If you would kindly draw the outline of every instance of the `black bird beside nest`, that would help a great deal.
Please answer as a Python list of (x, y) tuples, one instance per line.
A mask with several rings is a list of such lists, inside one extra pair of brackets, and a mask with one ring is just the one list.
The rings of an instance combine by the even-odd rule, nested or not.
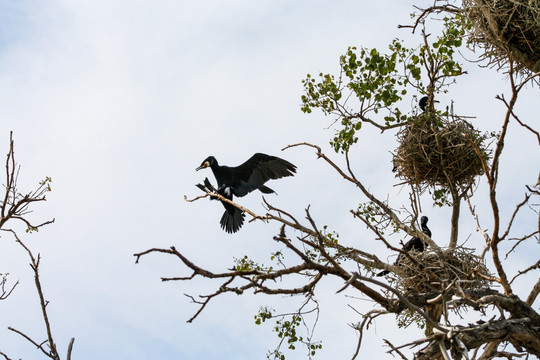
[[(257, 189), (265, 194), (276, 193), (271, 189), (263, 184), (269, 180), (278, 179), (284, 177), (293, 176), (296, 171), (296, 166), (285, 160), (277, 157), (260, 153), (256, 153), (252, 157), (242, 164), (236, 167), (220, 166), (214, 156), (207, 157), (196, 170), (198, 170), (210, 167), (216, 179), (218, 186), (217, 193), (232, 201), (234, 196), (242, 197)], [(231, 233), (237, 232), (243, 224), (244, 220), (244, 215), (243, 211), (232, 205), (222, 201), (225, 211), (220, 222), (221, 226), (226, 232)], [(211, 185), (205, 179), (205, 185), (209, 190)], [(200, 188), (204, 190), (204, 186), (201, 185)]]
[[(419, 101), (419, 106), (422, 111), (422, 112), (426, 112), (428, 109), (425, 108), (428, 106), (429, 98), (428, 96), (423, 96)], [(434, 100), (433, 99), (433, 103), (437, 103), (440, 101)]]
[[(419, 252), (423, 252), (425, 249), (425, 245), (423, 241), (418, 237), (414, 237), (406, 243), (403, 247), (403, 252), (408, 252), (412, 250)], [(427, 226), (428, 220), (429, 220), (427, 216), (421, 216), (421, 228), (424, 234), (431, 238), (432, 234), (430, 229)], [(404, 253), (400, 253), (393, 265), (399, 265), (405, 256)], [(376, 275), (379, 276), (383, 276), (388, 274), (390, 272), (387, 270), (383, 270)]]
[[(428, 96), (424, 96), (419, 100), (418, 104), (423, 113), (426, 113), (428, 109), (427, 109), (429, 101), (429, 97)], [(394, 158), (393, 161), (392, 159), (393, 165), (392, 172), (396, 172), (398, 168), (398, 167)], [(427, 120), (427, 124), (429, 125), (431, 124), (431, 120)], [(434, 100), (433, 99), (433, 103), (437, 103), (440, 101)]]
[(420, 109), (424, 112), (426, 111), (426, 107), (428, 103), (428, 96), (423, 96), (419, 101), (419, 105)]

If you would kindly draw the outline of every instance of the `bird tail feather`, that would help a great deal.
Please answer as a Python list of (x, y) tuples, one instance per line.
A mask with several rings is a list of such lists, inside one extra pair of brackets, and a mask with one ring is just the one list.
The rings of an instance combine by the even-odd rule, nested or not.
[(229, 233), (234, 233), (238, 231), (242, 227), (244, 220), (245, 215), (243, 211), (235, 207), (231, 207), (230, 209), (225, 210), (222, 217), (220, 222), (222, 229)]
[(263, 193), (268, 194), (275, 193), (275, 191), (268, 187), (264, 185), (263, 185), (259, 187), (259, 190)]

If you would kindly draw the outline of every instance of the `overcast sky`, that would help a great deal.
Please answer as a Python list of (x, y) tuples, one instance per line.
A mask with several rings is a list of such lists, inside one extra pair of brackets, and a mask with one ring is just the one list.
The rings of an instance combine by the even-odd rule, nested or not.
[[(316, 221), (339, 233), (344, 243), (376, 251), (384, 260), (388, 252), (347, 212), (365, 200), (352, 185), (345, 183), (308, 148), (280, 149), (289, 144), (306, 141), (321, 145), (326, 153), (343, 163), (327, 144), (334, 131), (327, 128), (333, 120), (317, 112), (307, 116), (300, 111), (301, 81), (307, 73), (337, 72), (339, 56), (351, 45), (384, 49), (394, 36), (412, 38), (409, 30), (398, 30), (396, 25), (410, 22), (413, 1), (370, 2), (362, 1), (74, 1), (17, 1), (0, 1), (0, 153), (7, 153), (10, 129), (14, 132), (16, 158), (21, 167), (19, 186), (24, 194), (47, 175), (54, 179), (47, 203), (37, 204), (31, 218), (37, 221), (55, 218), (55, 223), (23, 239), (42, 256), (41, 275), (54, 334), (63, 355), (71, 337), (76, 337), (73, 359), (260, 359), (279, 342), (270, 324), (256, 326), (253, 317), (261, 305), (271, 305), (279, 312), (291, 312), (303, 298), (228, 295), (215, 299), (192, 325), (185, 322), (198, 310), (183, 293), (195, 295), (211, 292), (220, 284), (202, 280), (162, 283), (160, 276), (185, 276), (191, 273), (171, 256), (149, 255), (135, 266), (132, 254), (154, 247), (176, 246), (198, 264), (218, 272), (245, 255), (268, 265), (270, 252), (281, 249), (271, 238), (280, 230), (277, 224), (247, 223), (237, 234), (227, 234), (219, 228), (222, 206), (205, 200), (187, 204), (183, 198), (201, 194), (194, 184), (213, 174), (193, 171), (206, 156), (213, 155), (223, 164), (238, 165), (258, 151), (284, 157), (298, 166), (298, 175), (268, 184), (279, 194), (265, 197), (273, 204), (302, 218), (308, 204)], [(27, 256), (5, 233), (0, 239), (0, 273), (10, 272), (10, 280), (21, 282), (11, 297), (0, 303), (0, 350), (15, 358), (36, 359), (39, 351), (7, 329), (10, 325), (39, 340), (45, 339)], [(348, 324), (362, 320), (347, 304), (364, 313), (374, 305), (352, 291), (335, 295), (342, 283), (328, 280), (320, 285), (321, 318), (314, 338), (324, 340), (319, 359), (351, 357), (357, 336)], [(441, 107), (453, 104), (458, 113), (477, 117), (472, 122), (482, 130), (497, 130), (503, 108), (493, 97), (509, 91), (505, 75), (468, 63), (469, 75), (439, 98)], [(407, 188), (393, 186), (400, 182), (391, 175), (390, 151), (395, 150), (394, 138), (366, 128), (351, 154), (358, 177), (381, 199), (390, 194), (395, 208), (408, 203)], [(538, 147), (533, 136), (512, 123), (505, 155), (499, 193), (505, 216), (523, 196), (524, 185), (535, 183), (540, 163)], [(393, 315), (376, 323), (365, 335), (362, 355), (378, 354), (384, 349), (381, 337), (394, 339), (396, 344), (422, 335), (417, 328), (392, 330)], [(429, 200), (423, 202), (423, 213), (429, 216), (434, 240), (448, 241), (450, 211), (432, 207)], [(523, 120), (538, 121), (538, 89), (528, 88), (517, 108)], [(460, 240), (474, 248), (483, 244), (471, 221), (463, 219)], [(260, 193), (252, 193), (240, 202), (260, 214), (264, 213)], [(530, 265), (530, 257), (514, 255), (514, 266)], [(305, 359), (304, 349), (288, 354), (287, 359)], [(402, 104), (413, 107), (413, 94), (408, 94)], [(527, 249), (538, 253), (538, 245), (531, 243)], [(518, 220), (535, 221), (531, 214)], [(527, 165), (519, 161), (525, 152)]]

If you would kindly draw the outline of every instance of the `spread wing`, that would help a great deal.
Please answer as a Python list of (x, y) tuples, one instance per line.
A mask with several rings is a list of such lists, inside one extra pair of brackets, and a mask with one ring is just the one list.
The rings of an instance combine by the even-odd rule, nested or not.
[[(281, 177), (293, 176), (296, 171), (296, 166), (285, 160), (277, 157), (259, 153), (257, 153), (241, 165), (235, 168), (238, 178), (240, 179), (239, 183), (234, 186), (234, 192), (236, 196), (240, 197), (244, 196), (250, 192), (260, 188), (269, 180), (283, 178)], [(261, 191), (265, 192), (267, 188), (263, 187)]]

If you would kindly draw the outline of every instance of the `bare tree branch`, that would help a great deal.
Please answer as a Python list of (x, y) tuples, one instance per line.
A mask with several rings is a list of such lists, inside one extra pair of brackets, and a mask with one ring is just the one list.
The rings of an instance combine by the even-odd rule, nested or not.
[(413, 33), (414, 33), (417, 27), (424, 22), (427, 17), (433, 14), (437, 14), (443, 12), (454, 13), (458, 13), (463, 10), (451, 4), (446, 4), (444, 5), (436, 5), (429, 7), (425, 9), (415, 6), (413, 7), (422, 12), (416, 17), (416, 22), (412, 25), (398, 25), (398, 28), (411, 28)]
[(51, 359), (59, 360), (60, 358), (56, 348), (56, 345), (53, 338), (50, 324), (46, 307), (48, 302), (45, 300), (43, 292), (39, 275), (39, 269), (40, 257), (39, 253), (36, 258), (31, 251), (21, 240), (18, 236), (15, 231), (9, 229), (5, 231), (11, 232), (14, 237), (19, 245), (25, 249), (29, 256), (31, 260), (30, 265), (34, 273), (34, 279), (40, 302), (41, 309), (42, 315), (44, 321), (47, 334), (47, 343), (50, 350), (46, 353)]
[(528, 296), (525, 302), (527, 305), (532, 306), (537, 297), (540, 292), (540, 278), (539, 278)]
[(431, 240), (428, 236), (421, 232), (416, 231), (405, 224), (401, 220), (394, 211), (383, 202), (370, 193), (361, 182), (357, 180), (353, 173), (347, 174), (338, 166), (324, 154), (319, 146), (304, 142), (286, 146), (283, 150), (299, 146), (308, 146), (316, 149), (316, 154), (318, 158), (322, 158), (342, 176), (343, 178), (357, 186), (367, 198), (381, 208), (388, 215), (398, 228), (404, 231), (411, 236), (418, 236), (419, 237), (437, 252), (441, 251), (438, 245)]
[[(30, 259), (30, 266), (34, 275), (34, 283), (38, 294), (41, 311), (41, 315), (44, 322), (47, 335), (47, 340), (41, 343), (39, 343), (24, 333), (12, 327), (8, 327), (8, 329), (20, 335), (39, 349), (48, 357), (55, 360), (60, 360), (53, 337), (50, 323), (47, 311), (47, 306), (48, 302), (45, 298), (40, 279), (39, 268), (41, 257), (39, 253), (36, 257), (30, 249), (21, 239), (13, 229), (6, 229), (5, 226), (10, 220), (16, 220), (25, 224), (27, 228), (27, 232), (35, 231), (44, 226), (53, 223), (54, 219), (35, 224), (28, 219), (27, 215), (31, 212), (30, 205), (37, 202), (41, 202), (46, 200), (45, 194), (51, 190), (50, 184), (51, 180), (48, 176), (42, 181), (36, 189), (24, 195), (20, 193), (17, 187), (17, 183), (20, 167), (17, 166), (15, 160), (14, 143), (11, 131), (10, 134), (10, 145), (6, 160), (5, 167), (6, 184), (4, 189), (3, 200), (0, 206), (0, 230), (10, 233), (14, 237), (16, 242), (26, 251)], [(2, 282), (2, 295), (0, 299), (9, 296), (18, 284), (18, 281), (7, 293), (5, 289), (5, 282)], [(70, 359), (74, 340), (73, 338), (68, 348), (68, 359)], [(0, 353), (7, 359), (9, 359), (6, 354)], [(43, 346), (47, 344), (47, 349)]]
[(403, 360), (408, 360), (406, 356), (390, 342), (390, 341), (386, 339), (382, 340), (392, 349), (388, 352), (394, 352), (398, 354)]
[(13, 360), (4, 353), (0, 351), (0, 355), (1, 355), (3, 356), (5, 360)]
[[(2, 278), (2, 279), (0, 282), (0, 290), (1, 288), (0, 300), (4, 300), (10, 296), (13, 291), (19, 283), (19, 281), (15, 281), (17, 282), (10, 288), (12, 289), (6, 290), (6, 287), (7, 277), (5, 274)], [(0, 276), (2, 275), (1, 273)]]

